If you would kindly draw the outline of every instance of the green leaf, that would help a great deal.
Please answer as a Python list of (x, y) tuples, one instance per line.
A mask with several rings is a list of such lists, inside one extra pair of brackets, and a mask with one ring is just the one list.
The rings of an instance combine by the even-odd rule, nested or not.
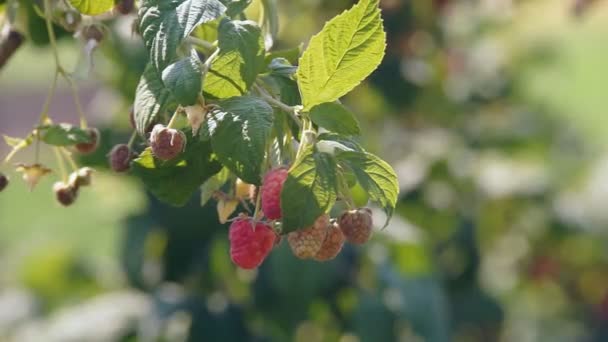
[(225, 6), (218, 0), (142, 0), (138, 15), (140, 19), (139, 28), (146, 46), (150, 53), (150, 61), (158, 70), (162, 70), (175, 59), (178, 46), (197, 26), (215, 19), (223, 15), (226, 10)]
[(346, 135), (356, 135), (360, 134), (360, 129), (359, 124), (353, 114), (346, 108), (340, 104), (336, 103), (322, 103), (324, 104), (317, 105), (312, 108), (310, 112), (310, 118), (315, 124), (333, 132)]
[(157, 72), (153, 65), (149, 63), (146, 67), (141, 77), (138, 85), (136, 91), (134, 103), (134, 113), (136, 128), (138, 132), (141, 136), (145, 136), (146, 130), (154, 121), (157, 115), (165, 111), (169, 105), (172, 105), (175, 101), (171, 93), (164, 85), (160, 76)]
[(230, 177), (230, 172), (225, 166), (222, 170), (212, 177), (207, 180), (201, 187), (201, 206), (204, 206), (212, 197), (214, 192), (218, 190), (227, 182)]
[(225, 98), (243, 95), (249, 90), (258, 75), (264, 68), (264, 45), (260, 29), (254, 21), (232, 21), (225, 19), (220, 23), (218, 35), (218, 44), (220, 52), (217, 58), (212, 64), (205, 80), (204, 91), (210, 96), (216, 98)]
[(170, 65), (163, 70), (162, 75), (162, 80), (164, 84), (169, 90), (175, 99), (182, 105), (186, 106), (193, 105), (196, 103), (202, 87), (202, 82), (200, 64), (196, 56), (192, 56), (180, 60)]
[(227, 8), (226, 15), (231, 16), (229, 17), (234, 17), (241, 13), (251, 4), (252, 0), (220, 0)]
[(274, 58), (283, 58), (287, 60), (290, 64), (294, 65), (298, 63), (298, 60), (302, 51), (302, 43), (300, 46), (293, 48), (289, 49), (272, 51), (267, 53), (265, 57), (265, 63), (270, 64)]
[(311, 39), (308, 47), (300, 59), (298, 71), (298, 82), (303, 98), (304, 110), (307, 111), (318, 104), (335, 101), (350, 91), (375, 70), (380, 63), (384, 55), (386, 35), (384, 31), (377, 0), (361, 0), (358, 4), (329, 21), (320, 32)]
[(261, 184), (261, 170), (273, 125), (273, 110), (264, 100), (250, 96), (231, 98), (218, 103), (219, 109), (212, 112), (205, 125), (205, 130), (211, 138), (211, 144), (219, 160), (237, 176), (246, 182), (257, 185)]
[(112, 9), (115, 4), (115, 0), (69, 0), (70, 4), (81, 13), (89, 15), (97, 15), (108, 11)]
[(40, 135), (40, 139), (47, 144), (55, 146), (69, 146), (81, 143), (86, 143), (91, 142), (91, 137), (87, 131), (73, 125), (61, 123), (63, 124), (45, 125), (38, 128)]
[(318, 141), (317, 145), (322, 142), (327, 142), (335, 146), (338, 150), (347, 151), (354, 151), (365, 152), (365, 150), (358, 142), (351, 138), (347, 137), (334, 133), (323, 133), (318, 135), (317, 139)]
[(153, 157), (150, 148), (145, 149), (138, 158), (134, 160), (132, 170), (135, 175), (141, 178), (149, 191), (162, 201), (175, 206), (184, 206), (192, 196), (206, 180), (221, 170), (221, 166), (214, 157), (209, 143), (201, 141), (197, 138), (193, 138), (188, 133), (188, 141), (185, 152), (180, 156), (174, 160), (163, 162)]
[(397, 202), (399, 190), (398, 180), (394, 171), (390, 165), (378, 157), (370, 153), (353, 151), (345, 151), (337, 154), (336, 157), (341, 165), (343, 163), (353, 172), (362, 188), (367, 192), (371, 200), (381, 206), (387, 215), (386, 226), (391, 218)]
[(329, 211), (334, 204), (337, 196), (337, 169), (335, 160), (331, 155), (315, 151), (313, 147), (309, 147), (303, 152), (290, 169), (281, 194), (281, 202), (283, 229), (285, 233), (311, 226), (319, 216)]

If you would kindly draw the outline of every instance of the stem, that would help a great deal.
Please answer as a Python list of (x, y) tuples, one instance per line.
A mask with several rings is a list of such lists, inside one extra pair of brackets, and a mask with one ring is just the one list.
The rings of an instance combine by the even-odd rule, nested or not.
[(76, 171), (78, 170), (78, 166), (75, 162), (73, 158), (71, 153), (66, 149), (64, 148), (60, 148), (60, 150), (63, 154), (74, 171)]
[(253, 217), (254, 221), (257, 220), (258, 215), (260, 214), (261, 200), (261, 193), (260, 189), (258, 189), (257, 194), (255, 206), (255, 209)]
[(215, 48), (216, 45), (214, 43), (195, 37), (191, 36), (187, 36), (185, 40), (186, 42), (209, 50)]
[(212, 62), (216, 59), (220, 52), (220, 50), (218, 47), (205, 61), (203, 64), (203, 69), (202, 74), (203, 80), (210, 67)]
[(46, 26), (48, 31), (49, 39), (52, 49), (55, 61), (56, 66), (58, 70), (63, 70), (60, 65), (59, 57), (58, 52), (55, 35), (51, 20), (51, 16), (52, 16), (50, 0), (44, 0), (44, 6)]
[(296, 113), (297, 107), (295, 106), (290, 106), (276, 99), (267, 92), (262, 87), (257, 84), (254, 84), (255, 89), (259, 92), (260, 96), (272, 105), (273, 105), (290, 114), (291, 118), (297, 123), (300, 128), (302, 128), (302, 124), (300, 120), (295, 113)]
[(65, 167), (63, 158), (62, 157), (58, 147), (54, 147), (53, 149), (57, 160), (57, 163), (60, 169), (60, 172), (62, 176), (62, 179), (65, 183), (68, 179), (68, 177), (67, 172)]
[(78, 88), (74, 81), (73, 80), (70, 75), (68, 75), (64, 72), (62, 72), (63, 77), (65, 78), (69, 85), (72, 93), (73, 98), (79, 118), (80, 122), (80, 125), (82, 129), (86, 129), (87, 127), (87, 123), (85, 115), (79, 98), (79, 93)]
[(131, 148), (135, 142), (138, 135), (136, 130), (135, 129), (132, 133), (127, 145), (128, 145), (129, 148)]

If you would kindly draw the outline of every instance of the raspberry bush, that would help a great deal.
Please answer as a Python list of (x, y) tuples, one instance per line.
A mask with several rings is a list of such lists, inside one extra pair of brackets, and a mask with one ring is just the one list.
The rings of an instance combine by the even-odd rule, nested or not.
[[(100, 131), (89, 126), (79, 100), (78, 83), (74, 73), (65, 68), (57, 52), (55, 25), (73, 33), (89, 53), (110, 38), (105, 22), (117, 16), (137, 12), (133, 29), (146, 47), (148, 62), (134, 91), (133, 109), (125, 118), (134, 128), (131, 140), (113, 147), (108, 156), (108, 166), (115, 172), (128, 172), (141, 179), (151, 193), (170, 206), (183, 206), (201, 188), (203, 204), (212, 199), (216, 200), (220, 222), (232, 221), (230, 235), (232, 260), (243, 268), (258, 267), (275, 243), (274, 235), (285, 235), (294, 253), (299, 257), (322, 261), (331, 259), (339, 253), (345, 240), (358, 244), (368, 240), (372, 227), (370, 210), (355, 207), (351, 194), (353, 187), (363, 189), (369, 200), (386, 212), (386, 224), (391, 217), (397, 200), (398, 188), (396, 173), (386, 162), (363, 148), (357, 141), (360, 130), (355, 115), (339, 101), (377, 68), (384, 55), (386, 37), (380, 15), (379, 0), (361, 0), (350, 9), (330, 20), (309, 42), (303, 52), (301, 47), (277, 51), (273, 47), (279, 24), (274, 1), (261, 1), (265, 15), (259, 23), (246, 18), (245, 11), (251, 1), (209, 0), (143, 0), (139, 1), (43, 0), (33, 9), (37, 18), (45, 23), (56, 66), (46, 103), (30, 133), (21, 138), (4, 137), (13, 150), (5, 157), (5, 166), (16, 160), (18, 152), (33, 145), (37, 152), (49, 149), (57, 156), (57, 166), (42, 165), (38, 157), (31, 164), (19, 163), (18, 169), (31, 187), (56, 168), (60, 178), (53, 189), (61, 205), (73, 204), (82, 186), (92, 184), (93, 170), (77, 162), (74, 153), (91, 154), (103, 143)], [(79, 116), (79, 125), (55, 122), (48, 110), (59, 79), (69, 84)], [(20, 31), (20, 12), (31, 9), (14, 0), (9, 2), (11, 33), (16, 36), (30, 34)], [(349, 208), (347, 212), (331, 221), (328, 214), (336, 208)], [(4, 177), (0, 188), (8, 183)]]

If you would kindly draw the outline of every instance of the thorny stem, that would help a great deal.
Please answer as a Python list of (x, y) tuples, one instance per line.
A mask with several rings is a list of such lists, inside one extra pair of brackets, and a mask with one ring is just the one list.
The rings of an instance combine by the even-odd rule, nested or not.
[(166, 127), (168, 128), (172, 128), (174, 125), (176, 121), (178, 116), (180, 115), (181, 110), (179, 107), (174, 113)]
[(133, 148), (132, 147), (135, 142), (138, 135), (137, 131), (135, 129), (132, 133), (127, 145), (129, 148)]
[(276, 99), (265, 90), (258, 84), (254, 84), (255, 89), (257, 90), (261, 97), (271, 104), (290, 114), (291, 118), (297, 123), (300, 128), (302, 128), (301, 120), (297, 117), (296, 113), (299, 107), (295, 106), (290, 106)]
[(261, 189), (258, 189), (257, 194), (255, 206), (255, 209), (253, 217), (254, 221), (257, 220), (258, 216), (259, 214), (260, 216), (261, 198)]

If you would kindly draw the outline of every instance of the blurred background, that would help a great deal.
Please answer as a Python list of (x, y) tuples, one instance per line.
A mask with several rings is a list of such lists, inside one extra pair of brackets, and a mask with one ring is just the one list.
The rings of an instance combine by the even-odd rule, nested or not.
[[(283, 242), (257, 271), (240, 271), (230, 262), (226, 226), (219, 225), (214, 201), (201, 208), (198, 195), (185, 208), (172, 208), (155, 201), (135, 178), (108, 173), (104, 157), (113, 144), (129, 140), (128, 113), (146, 56), (139, 38), (131, 34), (132, 15), (108, 23), (111, 33), (90, 55), (81, 40), (60, 32), (60, 55), (66, 67), (78, 74), (81, 97), (91, 122), (103, 131), (102, 149), (81, 161), (97, 168), (93, 187), (85, 189), (74, 206), (62, 209), (55, 201), (50, 187), (58, 175), (47, 177), (32, 193), (7, 164), (1, 169), (12, 177), (12, 184), (0, 196), (0, 341), (456, 341), (460, 342), (495, 341), (608, 341), (608, 134), (607, 96), (608, 92), (608, 1), (500, 0), (382, 0), (388, 43), (386, 58), (371, 78), (343, 100), (362, 121), (364, 145), (390, 162), (398, 173), (401, 189), (396, 217), (363, 248), (347, 247), (334, 262), (297, 261)], [(26, 43), (0, 72), (0, 133), (23, 138), (38, 118), (55, 68), (43, 22), (30, 16)], [(294, 47), (320, 30), (324, 22), (354, 4), (354, 0), (278, 0), (282, 26), (276, 48)], [(69, 88), (62, 82), (49, 111), (56, 121), (78, 122)], [(32, 162), (32, 154), (24, 151), (14, 161)], [(51, 152), (43, 150), (43, 158), (52, 166)], [(254, 19), (258, 4), (255, 0), (250, 10)], [(0, 155), (5, 156), (9, 147), (1, 145)], [(381, 213), (375, 213), (375, 222), (383, 222)]]

